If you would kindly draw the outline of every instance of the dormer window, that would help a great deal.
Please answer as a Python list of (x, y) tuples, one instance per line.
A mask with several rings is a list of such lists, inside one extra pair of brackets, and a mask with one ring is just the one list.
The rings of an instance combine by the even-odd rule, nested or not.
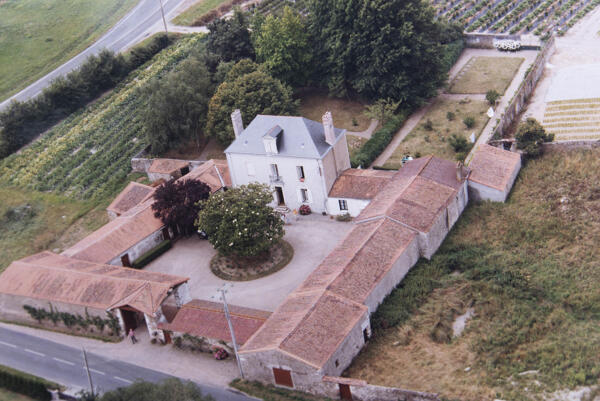
[(278, 148), (278, 140), (283, 130), (280, 126), (276, 125), (267, 132), (263, 137), (263, 142), (266, 153), (271, 154), (277, 154), (279, 149)]

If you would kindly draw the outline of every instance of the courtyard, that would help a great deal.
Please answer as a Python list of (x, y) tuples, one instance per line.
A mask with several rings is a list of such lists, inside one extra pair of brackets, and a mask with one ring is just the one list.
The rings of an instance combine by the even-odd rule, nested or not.
[(294, 255), (290, 263), (282, 269), (268, 276), (251, 281), (235, 282), (222, 280), (210, 271), (210, 261), (216, 253), (212, 246), (207, 240), (203, 240), (196, 236), (179, 239), (168, 252), (162, 255), (144, 268), (144, 270), (190, 277), (189, 285), (191, 298), (211, 301), (217, 301), (217, 289), (227, 283), (231, 284), (228, 294), (228, 302), (235, 305), (273, 312), (284, 298), (308, 276), (352, 228), (352, 224), (347, 222), (339, 222), (326, 216), (313, 214), (308, 216), (298, 216), (296, 220), (293, 216), (291, 223), (285, 226), (286, 233), (284, 238), (294, 249)]

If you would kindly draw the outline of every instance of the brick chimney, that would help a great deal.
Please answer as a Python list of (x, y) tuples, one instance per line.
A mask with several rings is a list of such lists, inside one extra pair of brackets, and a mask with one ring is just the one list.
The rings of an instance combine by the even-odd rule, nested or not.
[(456, 165), (456, 177), (457, 181), (462, 182), (464, 178), (463, 170), (463, 166), (462, 162), (458, 161)]
[(328, 111), (323, 115), (322, 120), (324, 129), (325, 139), (326, 143), (332, 146), (335, 142), (336, 137), (335, 136), (335, 129), (333, 123), (332, 115), (330, 111)]
[(231, 114), (231, 118), (234, 132), (236, 140), (239, 136), (240, 136), (244, 129), (242, 117), (241, 112), (238, 108)]

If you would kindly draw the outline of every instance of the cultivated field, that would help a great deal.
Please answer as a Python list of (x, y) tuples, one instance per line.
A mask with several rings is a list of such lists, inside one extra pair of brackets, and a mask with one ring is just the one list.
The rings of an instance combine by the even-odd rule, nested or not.
[(448, 90), (449, 93), (458, 94), (484, 94), (489, 90), (495, 90), (502, 96), (512, 81), (524, 59), (516, 57), (473, 57), (466, 64), (451, 83)]
[(0, 1), (0, 101), (17, 92), (83, 50), (119, 20), (135, 4), (136, 0), (21, 0), (17, 1)]
[[(483, 203), (469, 206), (441, 248), (430, 262), (422, 261), (412, 270), (399, 288), (388, 297), (373, 316), (374, 338), (346, 373), (350, 376), (363, 379), (371, 383), (439, 393), (451, 399), (472, 400), (537, 400), (542, 394), (583, 385), (597, 385), (600, 372), (600, 272), (598, 268), (600, 232), (600, 150), (554, 151), (528, 163), (521, 172), (507, 204)], [(474, 314), (460, 337), (453, 337), (453, 323), (471, 307)]]
[(548, 133), (555, 133), (555, 141), (584, 140), (596, 140), (600, 139), (600, 99), (595, 99), (579, 99), (549, 102), (546, 108), (543, 121), (543, 125)]

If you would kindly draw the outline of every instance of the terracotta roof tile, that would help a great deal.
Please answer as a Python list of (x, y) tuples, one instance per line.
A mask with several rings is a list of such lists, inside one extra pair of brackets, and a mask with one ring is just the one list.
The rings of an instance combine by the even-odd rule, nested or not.
[(218, 160), (212, 159), (193, 169), (190, 173), (178, 179), (181, 180), (193, 179), (200, 180), (210, 186), (212, 192), (216, 192), (224, 187), (231, 187), (231, 181), (228, 166), (226, 160)]
[(469, 180), (493, 188), (503, 191), (509, 190), (510, 179), (518, 168), (521, 160), (520, 154), (508, 151), (485, 144), (478, 147), (469, 166), (471, 170)]
[(126, 212), (148, 198), (153, 195), (155, 188), (135, 182), (130, 182), (126, 187), (114, 200), (106, 209), (109, 211), (115, 212), (118, 216)]
[(189, 166), (189, 162), (184, 160), (172, 159), (154, 159), (149, 169), (148, 168), (148, 173), (169, 174), (174, 173), (178, 171), (182, 168)]
[(347, 169), (337, 178), (329, 193), (329, 197), (357, 199), (372, 199), (388, 181), (389, 182), (395, 173), (395, 171), (387, 171), (367, 169)]
[[(171, 323), (160, 323), (158, 328), (178, 332), (182, 332), (201, 337), (204, 337), (231, 342), (231, 336), (221, 303), (198, 300), (193, 300), (182, 307), (177, 313), (174, 319)], [(247, 308), (229, 305), (229, 310), (233, 327), (235, 332), (237, 344), (243, 345), (262, 325), (271, 314), (268, 312)]]
[(187, 278), (120, 267), (96, 264), (59, 255), (47, 251), (13, 262), (0, 276), (0, 293), (8, 294), (103, 309), (112, 309), (119, 306), (128, 305), (144, 313), (152, 314), (157, 310), (171, 288), (188, 280)]

